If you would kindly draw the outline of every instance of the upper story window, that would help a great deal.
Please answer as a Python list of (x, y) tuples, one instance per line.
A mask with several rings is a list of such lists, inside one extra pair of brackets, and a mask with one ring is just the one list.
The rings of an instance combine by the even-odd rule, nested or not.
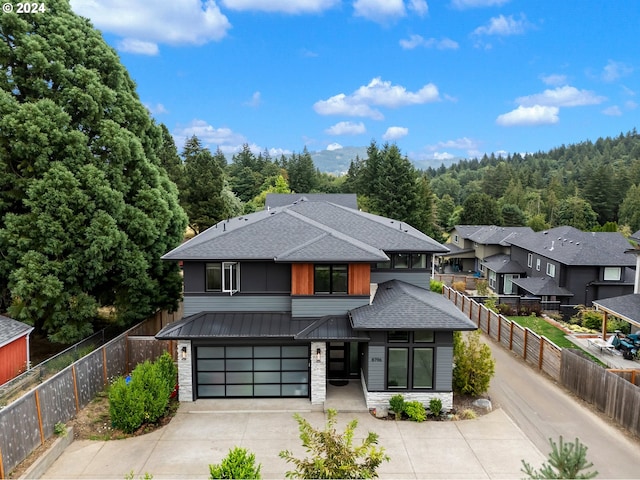
[(540, 271), (541, 267), (541, 260), (538, 258), (536, 261), (536, 270), (539, 271)]
[(314, 265), (314, 294), (348, 294), (348, 265), (344, 264), (335, 264), (331, 265), (323, 264)]
[(240, 290), (240, 264), (237, 262), (215, 262), (215, 263), (206, 263), (206, 275), (205, 290), (211, 292), (221, 292), (233, 294)]
[(457, 234), (455, 234), (454, 237), (454, 243), (457, 244), (458, 244), (459, 240), (459, 238)]
[(605, 267), (604, 270), (604, 280), (607, 281), (617, 281), (621, 280), (621, 267)]
[(375, 268), (380, 269), (427, 269), (427, 254), (423, 253), (406, 253), (389, 253), (390, 260), (385, 262), (379, 262), (375, 264)]
[(551, 263), (547, 263), (546, 272), (547, 275), (553, 277), (555, 277), (555, 265)]
[(532, 267), (533, 263), (533, 257), (532, 253), (528, 253), (527, 258), (527, 265), (530, 269)]

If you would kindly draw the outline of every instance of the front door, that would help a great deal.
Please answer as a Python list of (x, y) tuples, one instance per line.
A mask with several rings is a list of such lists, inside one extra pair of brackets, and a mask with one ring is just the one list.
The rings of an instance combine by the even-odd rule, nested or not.
[(353, 376), (358, 376), (359, 372), (359, 363), (358, 342), (328, 342), (328, 379), (347, 379)]
[(505, 274), (504, 279), (504, 293), (508, 295), (513, 294), (514, 292), (514, 288), (512, 280), (515, 279), (519, 278), (521, 276), (518, 274)]

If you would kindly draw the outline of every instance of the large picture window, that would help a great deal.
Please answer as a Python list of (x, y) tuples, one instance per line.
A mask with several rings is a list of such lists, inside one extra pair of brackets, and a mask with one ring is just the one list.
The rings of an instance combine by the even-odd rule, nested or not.
[(388, 353), (388, 361), (387, 382), (388, 388), (392, 389), (393, 388), (406, 389), (408, 385), (408, 348), (389, 348)]
[(348, 294), (348, 266), (345, 264), (337, 264), (335, 265), (314, 265), (314, 294)]
[[(387, 388), (391, 390), (396, 389), (433, 389), (434, 363), (434, 348), (428, 346), (424, 343), (431, 343), (435, 340), (433, 331), (416, 331), (412, 332), (402, 331), (392, 331), (388, 333), (387, 340), (389, 344), (387, 351)], [(399, 345), (402, 341), (405, 345)]]
[(607, 281), (619, 281), (621, 278), (621, 268), (619, 267), (605, 267), (604, 270), (604, 280)]
[(211, 292), (221, 292), (233, 294), (240, 290), (240, 266), (238, 262), (218, 262), (214, 263), (206, 263), (206, 269), (205, 290)]
[(433, 388), (433, 348), (413, 348), (413, 388)]

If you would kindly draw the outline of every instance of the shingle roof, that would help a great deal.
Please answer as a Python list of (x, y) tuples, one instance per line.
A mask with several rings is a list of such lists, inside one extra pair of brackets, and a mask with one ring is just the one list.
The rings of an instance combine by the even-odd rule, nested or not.
[(638, 231), (632, 234), (631, 237), (633, 239), (639, 242), (640, 242), (640, 230), (638, 230)]
[(593, 301), (593, 304), (597, 307), (601, 307), (615, 315), (625, 320), (634, 322), (635, 324), (640, 325), (640, 294), (630, 294), (627, 295)]
[(285, 261), (334, 261), (377, 262), (389, 259), (384, 251), (411, 251), (439, 253), (448, 251), (445, 247), (406, 223), (370, 214), (324, 201), (301, 201), (294, 205), (262, 211), (220, 222), (161, 257), (170, 260), (264, 260)]
[(486, 258), (481, 264), (487, 268), (497, 273), (509, 274), (510, 273), (525, 273), (525, 269), (516, 261), (512, 261), (509, 255), (503, 254), (497, 254)]
[(33, 330), (33, 327), (24, 323), (18, 321), (5, 316), (0, 315), (0, 347), (28, 334)]
[(476, 330), (476, 325), (470, 320), (452, 303), (440, 294), (397, 280), (393, 280), (379, 284), (374, 298), (371, 304), (354, 309), (350, 312), (353, 328), (358, 330), (391, 329), (468, 330)]
[(289, 194), (271, 193), (266, 194), (265, 208), (269, 209), (270, 208), (281, 207), (293, 204), (301, 200), (306, 201), (326, 201), (349, 208), (358, 209), (357, 202), (357, 198), (356, 194), (332, 194), (310, 193), (293, 193)]
[(616, 232), (583, 232), (573, 227), (563, 226), (546, 231), (529, 234), (518, 233), (508, 238), (510, 244), (567, 265), (580, 266), (634, 266), (636, 261), (623, 253), (630, 248), (629, 242), (620, 234)]
[(509, 238), (515, 234), (521, 234), (525, 235), (535, 233), (530, 227), (504, 227), (491, 225), (489, 226), (482, 226), (468, 236), (468, 239), (476, 243), (484, 245), (501, 245), (505, 246), (509, 245), (507, 241)]
[(531, 294), (537, 296), (575, 296), (572, 292), (565, 288), (559, 287), (553, 279), (549, 277), (528, 277), (524, 278), (515, 278), (511, 281), (516, 285), (522, 288)]
[(168, 340), (185, 339), (236, 338), (288, 338), (293, 339), (296, 334), (313, 322), (308, 319), (300, 320), (291, 318), (290, 312), (201, 312), (166, 326), (157, 333), (156, 338)]

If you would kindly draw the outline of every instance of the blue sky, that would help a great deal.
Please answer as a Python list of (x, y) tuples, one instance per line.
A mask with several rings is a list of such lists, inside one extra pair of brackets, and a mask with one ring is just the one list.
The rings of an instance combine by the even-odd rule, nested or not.
[(167, 125), (180, 149), (185, 138), (195, 134), (214, 151), (218, 147), (231, 154), (247, 142), (256, 153), (267, 149), (273, 154), (331, 149), (341, 146), (367, 146), (371, 141), (396, 143), (404, 154), (415, 160), (479, 156), (492, 153), (545, 151), (554, 147), (624, 133), (638, 126), (640, 115), (640, 1), (634, 0), (232, 0), (70, 0), (75, 13), (88, 17), (117, 51), (138, 87), (139, 96), (157, 121)]

